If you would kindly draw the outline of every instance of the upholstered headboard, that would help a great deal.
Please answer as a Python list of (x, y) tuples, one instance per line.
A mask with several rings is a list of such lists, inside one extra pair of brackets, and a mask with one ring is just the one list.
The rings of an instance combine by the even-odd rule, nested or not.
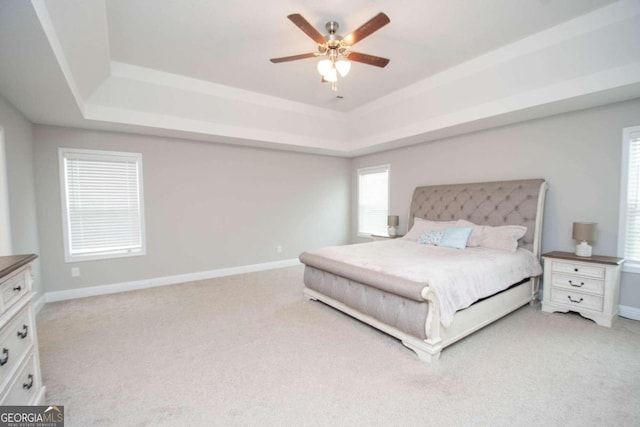
[(414, 217), (437, 221), (444, 221), (464, 219), (479, 225), (489, 225), (493, 226), (508, 225), (523, 225), (527, 227), (527, 232), (520, 242), (520, 246), (532, 251), (536, 256), (540, 257), (542, 225), (545, 195), (548, 187), (544, 179), (532, 179), (481, 183), (424, 186), (417, 187), (414, 191), (410, 207), (408, 222), (409, 230), (412, 226)]

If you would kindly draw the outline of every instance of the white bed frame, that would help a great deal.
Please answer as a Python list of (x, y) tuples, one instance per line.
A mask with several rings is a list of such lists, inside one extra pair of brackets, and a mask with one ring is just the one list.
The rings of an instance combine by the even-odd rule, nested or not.
[[(424, 328), (427, 339), (423, 340), (408, 334), (348, 306), (341, 302), (309, 288), (305, 287), (303, 291), (308, 299), (321, 301), (398, 339), (407, 347), (415, 352), (420, 359), (427, 363), (431, 363), (439, 359), (442, 349), (529, 303), (534, 304), (538, 296), (540, 278), (536, 277), (476, 303), (469, 307), (456, 313), (450, 327), (442, 327), (440, 319), (440, 304), (436, 293), (428, 286), (422, 290), (422, 296), (428, 303), (428, 313)], [(538, 196), (532, 252), (539, 260), (541, 253), (542, 229), (545, 197), (548, 186), (546, 182), (542, 182)]]

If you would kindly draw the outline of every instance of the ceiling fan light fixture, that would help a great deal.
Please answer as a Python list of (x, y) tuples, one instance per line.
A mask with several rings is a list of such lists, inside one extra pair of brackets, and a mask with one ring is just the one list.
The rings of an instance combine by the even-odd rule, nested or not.
[(288, 19), (316, 43), (317, 51), (313, 52), (290, 56), (270, 59), (271, 63), (278, 63), (298, 60), (321, 56), (325, 58), (317, 63), (318, 72), (322, 75), (322, 82), (330, 82), (333, 91), (337, 90), (338, 73), (343, 78), (349, 73), (353, 61), (382, 68), (389, 64), (389, 59), (352, 51), (350, 47), (369, 36), (390, 22), (389, 16), (381, 12), (344, 38), (336, 33), (340, 27), (336, 21), (329, 21), (325, 27), (329, 34), (323, 35), (317, 30), (301, 15), (297, 13), (288, 15)]
[(349, 73), (351, 66), (351, 62), (349, 61), (344, 59), (340, 59), (335, 63), (335, 67), (342, 77), (344, 77)]

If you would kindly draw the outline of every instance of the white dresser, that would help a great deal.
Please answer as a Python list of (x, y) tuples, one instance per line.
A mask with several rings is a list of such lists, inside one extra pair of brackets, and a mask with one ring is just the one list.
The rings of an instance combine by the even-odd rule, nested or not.
[(612, 322), (618, 313), (619, 301), (620, 271), (624, 259), (620, 258), (600, 256), (580, 257), (572, 253), (562, 252), (551, 252), (543, 255), (544, 261), (544, 288), (542, 306), (542, 310), (546, 312), (564, 312), (571, 311), (578, 312), (584, 317), (594, 320), (598, 325), (611, 327)]
[(33, 255), (0, 256), (0, 405), (35, 405), (43, 403), (45, 391), (41, 376), (33, 301), (35, 294), (32, 290), (32, 283), (31, 262), (38, 257)]

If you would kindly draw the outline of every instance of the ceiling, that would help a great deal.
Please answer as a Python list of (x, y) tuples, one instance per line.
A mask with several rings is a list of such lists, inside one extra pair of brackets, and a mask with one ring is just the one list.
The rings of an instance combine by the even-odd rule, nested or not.
[[(640, 0), (449, 0), (366, 0), (338, 1), (236, 0), (229, 2), (202, 0), (40, 0), (26, 1), (0, 0), (0, 93), (35, 123), (136, 132), (218, 142), (351, 156), (429, 140), (566, 111), (640, 97)], [(285, 17), (299, 12), (323, 34), (326, 21), (337, 20), (344, 36), (383, 10), (392, 22), (356, 45), (354, 50), (392, 59), (385, 69), (354, 63), (348, 76), (338, 81), (338, 93), (319, 81), (315, 58), (272, 65), (268, 58), (313, 52), (317, 45)]]

